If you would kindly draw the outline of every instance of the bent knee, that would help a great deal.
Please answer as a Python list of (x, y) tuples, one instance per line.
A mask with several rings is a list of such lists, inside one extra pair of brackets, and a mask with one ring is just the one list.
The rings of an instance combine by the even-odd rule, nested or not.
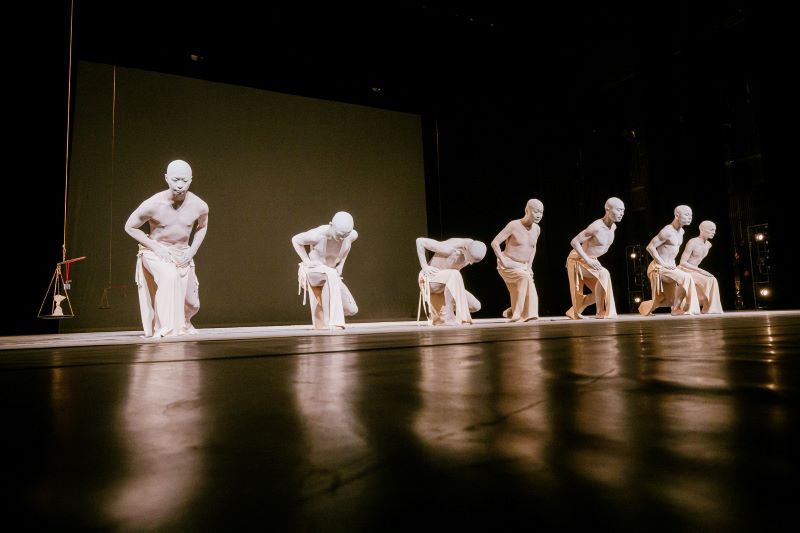
[(168, 284), (171, 285), (181, 283), (181, 276), (176, 268), (162, 268), (155, 272), (150, 271), (157, 286)]
[(344, 308), (344, 312), (345, 316), (352, 316), (358, 313), (358, 306), (354, 304), (350, 304), (352, 305), (349, 305)]
[(473, 313), (480, 311), (481, 307), (481, 303), (476, 301), (477, 302), (471, 302), (469, 306), (469, 310), (472, 314)]

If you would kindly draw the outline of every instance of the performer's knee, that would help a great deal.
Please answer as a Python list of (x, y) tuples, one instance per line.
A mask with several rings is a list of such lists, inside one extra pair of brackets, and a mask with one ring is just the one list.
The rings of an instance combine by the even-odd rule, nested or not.
[(355, 302), (350, 302), (344, 305), (344, 312), (345, 316), (351, 316), (356, 315), (358, 311), (358, 307)]
[(185, 310), (188, 315), (193, 315), (197, 313), (200, 309), (200, 305), (199, 300), (187, 300), (185, 303)]
[(176, 268), (162, 268), (153, 273), (153, 277), (155, 281), (156, 285), (160, 286), (163, 284), (177, 284), (181, 282), (181, 277)]

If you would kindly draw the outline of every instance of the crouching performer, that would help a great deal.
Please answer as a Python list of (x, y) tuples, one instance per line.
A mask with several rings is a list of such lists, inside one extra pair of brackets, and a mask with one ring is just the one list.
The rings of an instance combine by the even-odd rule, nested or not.
[[(481, 305), (477, 298), (466, 290), (460, 270), (464, 267), (483, 259), (487, 249), (484, 243), (467, 238), (452, 238), (442, 241), (421, 237), (416, 239), (416, 247), (421, 269), (418, 279), (420, 290), (421, 306), (425, 309), (430, 325), (459, 325), (472, 323), (471, 313), (480, 311)], [(426, 252), (433, 252), (430, 262), (426, 258)]]
[(294, 236), (291, 243), (301, 259), (298, 270), (299, 290), (303, 291), (303, 305), (307, 296), (310, 304), (313, 328), (318, 329), (345, 329), (345, 317), (355, 315), (359, 310), (352, 295), (343, 281), (343, 268), (354, 241), (359, 237), (354, 227), (353, 217), (349, 213), (341, 211), (335, 214), (329, 224), (319, 226)]
[[(126, 221), (125, 231), (139, 242), (135, 278), (138, 289), (141, 316), (145, 337), (157, 338), (198, 333), (190, 321), (199, 309), (199, 286), (195, 271), (194, 257), (207, 234), (209, 209), (207, 203), (188, 190), (192, 180), (192, 169), (185, 161), (175, 160), (168, 165), (165, 177), (169, 189), (157, 193), (140, 204)], [(147, 223), (149, 234), (139, 228)]]

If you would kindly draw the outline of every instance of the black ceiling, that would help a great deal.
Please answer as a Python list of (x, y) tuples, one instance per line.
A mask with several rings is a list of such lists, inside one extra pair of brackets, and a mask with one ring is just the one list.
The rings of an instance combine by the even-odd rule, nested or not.
[(143, 1), (128, 3), (74, 0), (73, 55), (77, 58), (161, 71), (226, 82), (346, 100), (372, 99), (388, 106), (420, 108), (456, 89), (479, 92), (498, 83), (517, 86), (534, 77), (552, 88), (571, 86), (598, 87), (632, 70), (654, 54), (673, 54), (686, 44), (712, 40), (745, 24), (752, 13), (742, 0), (660, 3), (657, 7), (630, 2), (595, 3), (583, 6), (568, 3), (466, 2), (454, 7), (438, 2), (385, 2), (359, 6), (335, 3), (320, 6), (298, 3), (219, 2), (214, 4), (180, 1)]

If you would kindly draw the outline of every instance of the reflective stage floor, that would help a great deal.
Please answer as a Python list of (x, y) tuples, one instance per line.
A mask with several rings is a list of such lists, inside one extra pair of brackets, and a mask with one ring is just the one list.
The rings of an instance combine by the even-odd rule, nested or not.
[(728, 313), (722, 316), (682, 317), (624, 315), (617, 321), (548, 319), (522, 325), (486, 320), (463, 328), (418, 326), (414, 323), (356, 324), (344, 332), (313, 332), (304, 327), (202, 330), (200, 336), (151, 342), (132, 332), (0, 338), (0, 412), (4, 428), (2, 437), (4, 501), (28, 530), (179, 531), (428, 531), (549, 531), (575, 527), (588, 531), (794, 531), (799, 451), (800, 311)]

